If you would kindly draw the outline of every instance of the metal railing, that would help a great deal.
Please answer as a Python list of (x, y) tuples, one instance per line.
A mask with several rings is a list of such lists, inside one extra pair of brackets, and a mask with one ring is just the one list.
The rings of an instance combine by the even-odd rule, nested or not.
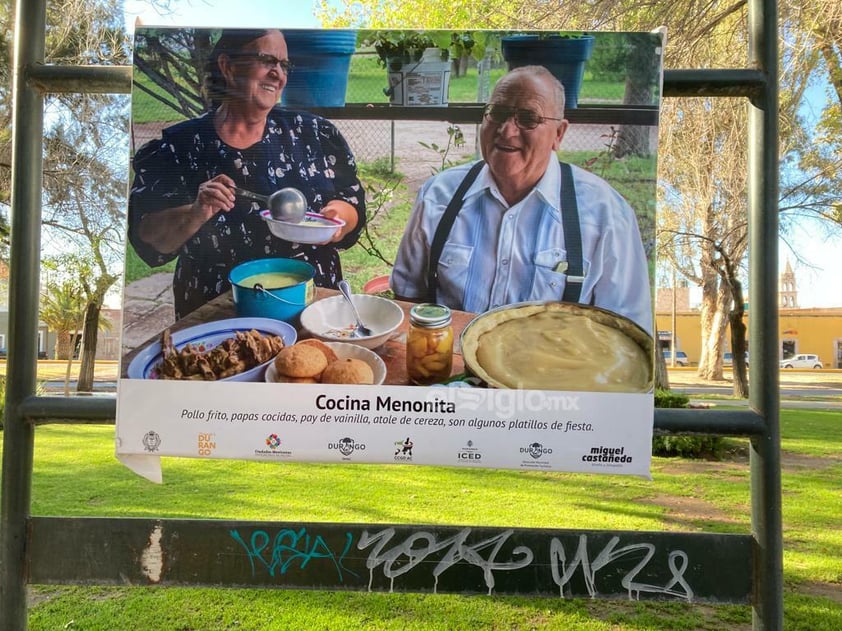
[[(30, 564), (42, 551), (31, 532), (48, 528), (50, 518), (33, 518), (30, 513), (34, 436), (37, 425), (48, 423), (108, 423), (115, 419), (115, 399), (38, 397), (36, 391), (36, 351), (40, 256), (43, 114), (44, 92), (128, 93), (132, 87), (130, 67), (60, 67), (44, 65), (46, 0), (16, 0), (13, 82), (14, 105), (10, 287), (10, 335), (4, 437), (0, 534), (0, 630), (21, 630), (27, 627), (26, 585), (32, 575)], [(750, 436), (751, 443), (752, 552), (754, 629), (782, 629), (783, 621), (782, 542), (776, 284), (778, 249), (777, 197), (778, 193), (777, 52), (777, 5), (775, 0), (750, 0), (749, 5), (750, 69), (696, 70), (666, 70), (664, 77), (664, 96), (746, 96), (749, 102), (749, 187), (750, 299), (754, 313), (750, 335), (752, 353), (750, 410), (722, 411), (656, 409), (655, 428), (664, 432)], [(106, 539), (112, 532), (103, 528), (101, 535)], [(110, 527), (120, 520), (107, 520)]]

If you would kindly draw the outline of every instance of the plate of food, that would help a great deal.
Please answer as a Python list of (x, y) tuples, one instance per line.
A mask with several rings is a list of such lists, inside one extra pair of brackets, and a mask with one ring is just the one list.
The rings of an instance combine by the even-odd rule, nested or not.
[(461, 347), (466, 368), (469, 373), (493, 388), (643, 393), (651, 391), (653, 386), (653, 341), (650, 335), (626, 317), (594, 306), (555, 302), (528, 302), (509, 305), (480, 314), (467, 325), (461, 335)]
[(384, 382), (386, 375), (386, 368), (382, 359), (371, 350), (352, 344), (336, 342), (324, 342), (311, 337), (283, 349), (269, 365), (265, 373), (265, 381), (271, 383), (317, 383), (371, 385), (378, 385)]
[(296, 330), (288, 323), (268, 318), (235, 318), (200, 324), (177, 332), (164, 331), (159, 341), (149, 344), (130, 362), (127, 371), (128, 379), (162, 379), (208, 381), (262, 381), (267, 367), (283, 347), (293, 345), (297, 338)]

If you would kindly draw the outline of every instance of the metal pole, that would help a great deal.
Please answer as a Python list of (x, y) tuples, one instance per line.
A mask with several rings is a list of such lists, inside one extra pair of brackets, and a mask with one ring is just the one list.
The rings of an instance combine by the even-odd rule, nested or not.
[(2, 505), (0, 515), (0, 629), (7, 631), (23, 630), (27, 627), (26, 525), (30, 514), (34, 429), (19, 412), (18, 404), (33, 394), (36, 389), (42, 171), (43, 99), (41, 93), (27, 83), (27, 70), (35, 64), (43, 63), (45, 47), (45, 0), (17, 0), (16, 5), (13, 74), (13, 109), (10, 276), (9, 291), (9, 342), (4, 435), (2, 485)]
[(676, 296), (677, 292), (676, 281), (676, 270), (673, 265), (672, 272), (672, 300), (671, 323), (671, 337), (670, 341), (671, 355), (671, 367), (675, 368), (676, 362), (676, 326), (677, 322), (676, 313), (677, 300)]
[(750, 366), (751, 404), (765, 420), (765, 433), (751, 438), (750, 462), (752, 501), (752, 528), (758, 549), (756, 576), (756, 601), (753, 607), (753, 627), (758, 630), (783, 630), (783, 583), (782, 506), (780, 460), (780, 402), (778, 382), (779, 365), (777, 360), (778, 332), (777, 276), (778, 256), (778, 92), (777, 5), (775, 0), (750, 0), (748, 7), (750, 64), (764, 72), (766, 80), (762, 88), (749, 104), (749, 144), (748, 167), (750, 268), (750, 304), (754, 315), (750, 332), (752, 359)]

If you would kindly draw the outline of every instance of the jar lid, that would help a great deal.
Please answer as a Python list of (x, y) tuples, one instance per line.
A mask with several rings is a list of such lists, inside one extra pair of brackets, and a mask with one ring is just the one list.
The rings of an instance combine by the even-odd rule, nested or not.
[(448, 324), (451, 319), (451, 311), (447, 306), (431, 303), (422, 303), (412, 307), (410, 311), (410, 322), (415, 325), (429, 328), (441, 326)]

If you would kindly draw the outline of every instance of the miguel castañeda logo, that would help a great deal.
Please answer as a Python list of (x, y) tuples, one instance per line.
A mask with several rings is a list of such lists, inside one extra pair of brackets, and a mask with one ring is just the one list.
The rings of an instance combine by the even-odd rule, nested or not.
[(160, 435), (153, 431), (148, 431), (143, 437), (142, 442), (146, 451), (150, 452), (154, 452), (158, 450), (160, 446), (162, 441)]
[(282, 449), (282, 439), (276, 434), (272, 433), (267, 436), (264, 441), (265, 448), (259, 449), (255, 449), (254, 454), (260, 456), (287, 457), (292, 455), (292, 451)]
[(472, 464), (482, 464), (482, 454), (478, 448), (477, 448), (472, 440), (468, 440), (465, 446), (461, 447), (457, 453), (457, 461)]
[(414, 444), (408, 436), (405, 440), (400, 440), (395, 442), (394, 460), (405, 462), (412, 461), (413, 450)]
[(609, 447), (601, 445), (592, 447), (589, 452), (585, 453), (582, 457), (582, 461), (588, 463), (596, 467), (617, 467), (626, 464), (631, 464), (633, 461), (633, 457), (625, 453), (625, 447)]
[(529, 455), (533, 460), (522, 460), (521, 466), (527, 468), (550, 468), (550, 463), (546, 457), (553, 453), (552, 449), (537, 442), (533, 442), (524, 447), (520, 447), (520, 453)]
[(355, 451), (364, 451), (366, 447), (365, 443), (360, 443), (349, 437), (345, 437), (336, 442), (332, 442), (328, 443), (328, 450), (338, 450), (342, 456), (346, 459)]

